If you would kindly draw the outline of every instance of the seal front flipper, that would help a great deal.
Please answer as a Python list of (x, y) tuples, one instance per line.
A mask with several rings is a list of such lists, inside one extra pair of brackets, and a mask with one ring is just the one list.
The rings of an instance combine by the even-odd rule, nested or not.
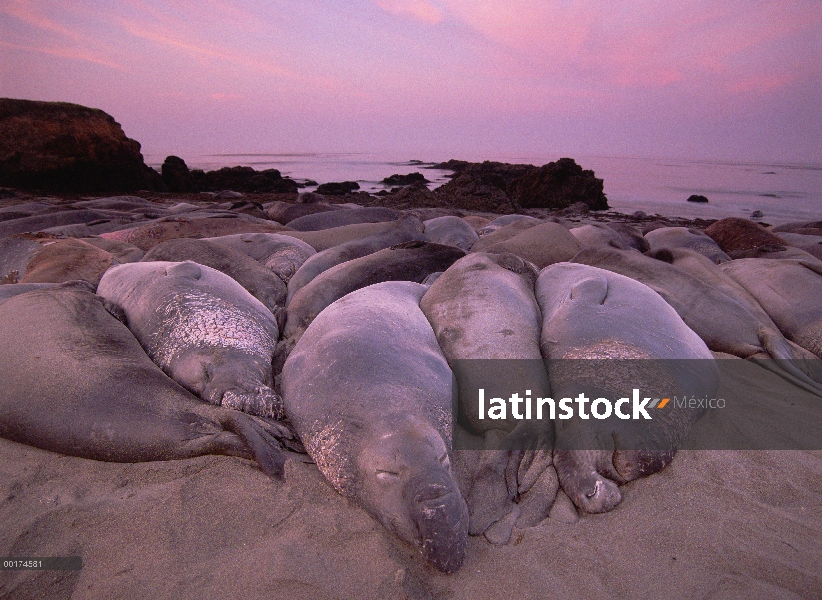
[(284, 480), (284, 466), (289, 454), (279, 441), (272, 436), (266, 434), (254, 421), (250, 416), (234, 411), (227, 411), (220, 422), (226, 429), (238, 435), (242, 440), (264, 473), (269, 476), (280, 481)]

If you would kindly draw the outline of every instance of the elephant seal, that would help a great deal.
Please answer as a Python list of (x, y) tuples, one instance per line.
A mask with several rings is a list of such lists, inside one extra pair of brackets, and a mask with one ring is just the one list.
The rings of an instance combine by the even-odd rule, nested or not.
[(644, 234), (652, 252), (664, 248), (672, 249), (677, 248), (683, 248), (697, 252), (717, 264), (731, 260), (731, 259), (710, 236), (697, 229), (684, 227), (661, 227)]
[[(719, 371), (707, 346), (660, 296), (644, 284), (616, 273), (582, 264), (560, 263), (542, 269), (536, 284), (536, 297), (542, 311), (541, 351), (546, 360), (554, 398), (575, 398), (579, 392), (587, 392), (591, 399), (599, 397), (615, 400), (630, 394), (631, 388), (638, 388), (644, 396), (664, 397), (674, 390), (702, 397), (714, 395), (719, 386)], [(555, 421), (557, 449), (554, 454), (554, 462), (562, 489), (580, 510), (591, 513), (610, 511), (622, 500), (618, 485), (661, 470), (672, 460), (678, 445), (702, 413), (688, 410), (668, 410), (655, 414), (650, 421), (575, 419)], [(701, 359), (696, 367), (693, 360), (679, 361), (675, 367), (666, 359)]]
[(424, 225), (416, 216), (408, 216), (393, 223), (385, 230), (361, 239), (351, 240), (319, 252), (307, 259), (300, 267), (288, 283), (287, 306), (298, 291), (321, 273), (337, 265), (350, 260), (356, 259), (400, 243), (424, 239)]
[(189, 238), (180, 238), (166, 241), (150, 249), (139, 262), (153, 262), (157, 261), (176, 262), (190, 261), (216, 269), (232, 278), (257, 299), (276, 316), (283, 310), (288, 289), (282, 280), (255, 260), (238, 251), (204, 240)]
[(317, 231), (347, 225), (366, 223), (377, 223), (394, 221), (402, 217), (402, 213), (393, 209), (382, 207), (363, 207), (333, 211), (324, 211), (299, 217), (286, 223), (287, 227), (296, 231)]
[[(266, 213), (269, 218), (282, 224), (285, 224), (300, 217), (321, 212), (336, 210), (344, 210), (344, 208), (337, 205), (329, 204), (323, 196), (323, 200), (314, 202), (300, 202), (299, 198), (296, 204), (282, 202), (277, 204), (266, 205)], [(313, 195), (320, 196), (318, 193)]]
[[(433, 283), (420, 302), (420, 306), (432, 327), (440, 347), (455, 375), (458, 390), (459, 426), (471, 434), (483, 436), (482, 453), (471, 450), (455, 452), (459, 479), (470, 513), (469, 533), (508, 542), (513, 525), (534, 525), (546, 517), (557, 492), (556, 476), (550, 462), (552, 429), (533, 433), (548, 450), (526, 451), (511, 439), (519, 424), (512, 415), (506, 420), (479, 420), (476, 405), (477, 392), (481, 387), (488, 397), (508, 397), (512, 390), (530, 389), (535, 398), (550, 396), (550, 386), (539, 346), (542, 316), (534, 295), (534, 284), (539, 273), (533, 265), (512, 254), (472, 253), (457, 261)], [(546, 460), (533, 460), (537, 454), (543, 454)]]
[(822, 359), (822, 268), (816, 262), (790, 259), (776, 260), (754, 259), (736, 259), (721, 266), (722, 270), (746, 289), (757, 301), (773, 320), (786, 337)]
[(428, 241), (446, 245), (454, 246), (466, 251), (470, 250), (472, 245), (479, 239), (474, 229), (463, 219), (455, 216), (443, 216), (424, 221), (425, 228), (424, 232)]
[(475, 231), (477, 231), (490, 222), (490, 220), (484, 217), (477, 215), (467, 215), (467, 216), (460, 217), (467, 222)]
[(510, 214), (501, 216), (489, 222), (479, 229), (478, 232), (479, 237), (484, 237), (516, 222), (529, 223), (533, 225), (539, 224), (541, 220), (534, 217), (518, 214)]
[(270, 311), (229, 276), (209, 267), (187, 262), (142, 262), (116, 266), (103, 275), (97, 293), (123, 311), (128, 326), (153, 360), (173, 379), (208, 402), (269, 418), (282, 418), (281, 401), (272, 388), (271, 361), (279, 335), (278, 325)]
[[(808, 356), (786, 340), (772, 320), (762, 311), (753, 306), (748, 296), (736, 294), (734, 288), (706, 276), (704, 282), (698, 271), (694, 275), (673, 264), (673, 260), (658, 260), (638, 253), (607, 247), (586, 249), (574, 256), (571, 262), (593, 266), (624, 275), (649, 286), (672, 306), (688, 326), (715, 352), (724, 352), (742, 358), (781, 359), (761, 361), (762, 365), (774, 369), (777, 373), (815, 393), (820, 394), (819, 384), (814, 382), (812, 371), (803, 365)], [(661, 258), (663, 250), (653, 254), (657, 259)]]
[(774, 260), (789, 259), (807, 260), (816, 263), (822, 264), (822, 260), (802, 249), (798, 247), (789, 245), (766, 245), (748, 250), (735, 252), (734, 259), (755, 258), (770, 259)]
[[(33, 291), (57, 286), (58, 285), (69, 285), (66, 283), (62, 284), (52, 283), (18, 283), (16, 284), (0, 284), (0, 304), (16, 296)], [(76, 286), (80, 289), (93, 292), (95, 287), (85, 281), (78, 281)]]
[[(477, 359), (492, 360), (528, 359), (541, 361), (539, 342), (542, 319), (533, 291), (538, 271), (533, 265), (512, 254), (472, 253), (456, 261), (433, 283), (422, 299), (420, 307), (431, 325), (444, 355), (453, 369), (455, 360)], [(488, 419), (478, 420), (476, 414), (470, 412), (461, 416), (473, 433), (483, 433), (492, 428), (503, 426), (510, 432), (513, 420), (502, 423)], [(551, 390), (543, 367), (528, 380), (541, 384), (533, 394), (547, 393)], [(479, 388), (470, 381), (462, 382), (458, 379), (460, 394)], [(462, 397), (460, 406), (473, 406), (474, 402)]]
[(393, 229), (398, 221), (390, 221), (378, 223), (363, 223), (341, 226), (323, 230), (302, 232), (283, 229), (282, 234), (297, 238), (311, 245), (318, 253), (329, 248), (351, 241), (357, 240)]
[[(410, 241), (337, 265), (320, 274), (293, 296), (287, 308), (287, 318), (283, 333), (283, 340), (277, 349), (278, 355), (289, 352), (316, 316), (332, 303), (347, 294), (363, 287), (386, 281), (413, 281), (421, 284), (431, 273), (445, 270), (466, 253), (455, 247), (420, 241)], [(284, 356), (274, 362), (282, 364)]]
[(524, 217), (497, 228), (489, 229), (483, 228), (478, 231), (480, 239), (472, 246), (471, 250), (475, 252), (482, 251), (494, 244), (507, 240), (530, 228), (540, 224), (542, 221), (533, 217), (526, 217), (523, 215), (510, 215), (513, 216)]
[(200, 238), (231, 234), (259, 232), (266, 233), (276, 233), (285, 230), (284, 226), (274, 222), (241, 215), (229, 214), (202, 218), (182, 217), (177, 217), (145, 224), (136, 227), (100, 234), (102, 238), (127, 242), (145, 251), (164, 241), (179, 238)]
[(787, 232), (783, 232), (779, 234), (780, 238), (784, 239), (786, 244), (802, 250), (810, 254), (816, 258), (822, 260), (822, 236)]
[(621, 234), (606, 225), (597, 223), (575, 227), (569, 230), (569, 231), (579, 243), (581, 248), (585, 248), (596, 247), (602, 245), (609, 245), (624, 250), (634, 249), (623, 238)]
[(401, 539), (418, 547), (426, 559), (442, 572), (454, 572), (462, 565), (467, 542), (468, 512), (451, 469), (450, 458), (452, 375), (429, 324), (417, 305), (427, 288), (413, 282), (386, 282), (358, 290), (333, 303), (315, 319), (285, 363), (282, 374), (282, 391), (287, 416), (323, 475), (337, 491), (356, 502)]
[(150, 360), (128, 329), (105, 309), (99, 297), (72, 284), (60, 284), (13, 297), (0, 306), (0, 436), (61, 454), (114, 462), (136, 462), (187, 458), (204, 454), (223, 454), (255, 459), (266, 474), (282, 477), (285, 454), (277, 438), (285, 440), (293, 437), (284, 426), (268, 423), (238, 412), (204, 404), (170, 379)]
[(580, 244), (568, 229), (557, 223), (551, 222), (545, 222), (529, 228), (515, 236), (503, 241), (484, 248), (484, 252), (493, 253), (509, 252), (533, 263), (539, 268), (558, 262), (570, 260), (580, 249)]
[(108, 252), (121, 264), (139, 261), (145, 253), (144, 251), (131, 244), (115, 240), (110, 240), (98, 237), (90, 237), (86, 238), (81, 238), (81, 240)]
[(20, 279), (20, 283), (58, 283), (82, 279), (96, 286), (99, 282), (104, 272), (112, 266), (118, 263), (112, 254), (82, 240), (70, 238), (59, 240), (44, 244), (28, 263), (24, 277)]
[(305, 261), (316, 253), (313, 247), (299, 239), (279, 234), (249, 233), (207, 238), (205, 240), (240, 252), (257, 261), (274, 273), (286, 284)]
[(785, 243), (781, 239), (766, 229), (761, 225), (747, 219), (735, 217), (728, 217), (717, 221), (706, 228), (703, 232), (712, 238), (724, 252), (733, 258), (735, 252), (749, 250), (761, 246), (772, 244), (779, 245)]

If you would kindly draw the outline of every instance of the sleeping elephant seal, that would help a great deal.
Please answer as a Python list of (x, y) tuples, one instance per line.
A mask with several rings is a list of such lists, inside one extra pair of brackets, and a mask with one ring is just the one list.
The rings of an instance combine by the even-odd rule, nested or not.
[(118, 263), (111, 253), (79, 239), (70, 238), (58, 240), (44, 244), (28, 263), (24, 277), (20, 279), (20, 283), (59, 283), (77, 280), (84, 280), (96, 286), (107, 269)]
[(0, 436), (61, 454), (114, 462), (135, 462), (180, 459), (206, 454), (222, 454), (255, 459), (266, 474), (282, 476), (284, 454), (275, 437), (288, 439), (292, 435), (279, 424), (270, 424), (241, 413), (204, 404), (170, 379), (150, 360), (128, 329), (105, 309), (100, 297), (73, 284), (61, 284), (10, 298), (0, 308)]
[(454, 246), (466, 251), (470, 250), (472, 245), (479, 239), (474, 229), (463, 219), (455, 216), (443, 216), (424, 221), (426, 240), (441, 244)]
[(173, 379), (208, 402), (269, 418), (281, 418), (281, 401), (272, 388), (271, 361), (279, 333), (277, 323), (269, 310), (230, 277), (214, 269), (188, 261), (184, 262), (141, 262), (115, 266), (103, 276), (97, 293), (122, 310), (128, 326), (154, 361)]
[(663, 248), (673, 249), (678, 247), (694, 251), (706, 257), (716, 264), (729, 261), (730, 258), (711, 237), (698, 229), (682, 227), (661, 227), (644, 234), (652, 252)]
[[(509, 436), (519, 423), (511, 415), (508, 420), (479, 420), (476, 401), (478, 390), (483, 388), (487, 397), (507, 397), (513, 389), (524, 391), (528, 387), (534, 397), (550, 396), (550, 386), (540, 350), (541, 312), (534, 296), (534, 287), (538, 273), (533, 265), (512, 254), (472, 253), (456, 262), (431, 285), (420, 304), (455, 375), (458, 388), (460, 425), (472, 434), (484, 435), (485, 451), (456, 452), (458, 475), (470, 512), (470, 533), (508, 542), (515, 519), (505, 519), (512, 512), (518, 513), (517, 526), (532, 526), (546, 517), (557, 492), (556, 476), (551, 465), (551, 426), (535, 433), (543, 450), (527, 451)], [(491, 536), (486, 532), (497, 522)]]
[(356, 259), (347, 261), (323, 272), (295, 294), (288, 305), (286, 322), (283, 332), (283, 340), (277, 350), (279, 356), (275, 364), (283, 364), (285, 357), (317, 315), (332, 303), (347, 294), (361, 288), (385, 281), (413, 281), (421, 284), (431, 273), (445, 270), (466, 253), (456, 247), (420, 241), (410, 241)]
[(635, 249), (620, 233), (605, 224), (596, 223), (575, 227), (569, 230), (579, 243), (581, 248), (587, 248), (608, 245), (624, 250)]
[[(587, 265), (560, 263), (542, 269), (536, 284), (536, 296), (543, 313), (541, 349), (546, 360), (554, 399), (573, 398), (586, 391), (591, 400), (601, 397), (614, 401), (631, 394), (631, 389), (639, 389), (642, 395), (661, 398), (680, 391), (701, 398), (715, 394), (719, 384), (719, 371), (707, 346), (682, 320), (673, 308), (649, 287), (622, 275)], [(557, 448), (553, 459), (561, 486), (577, 507), (586, 512), (595, 513), (611, 510), (622, 500), (618, 485), (661, 470), (671, 461), (679, 444), (701, 412), (679, 409), (655, 412), (651, 420), (594, 419), (555, 420)], [(704, 359), (673, 362), (664, 359)]]
[(364, 207), (344, 210), (318, 212), (313, 214), (302, 216), (287, 222), (287, 227), (296, 231), (317, 231), (347, 225), (367, 223), (376, 223), (394, 221), (402, 217), (402, 213), (391, 208), (379, 207)]
[(412, 282), (386, 282), (358, 290), (333, 303), (315, 319), (285, 363), (282, 375), (282, 389), (286, 413), (321, 472), (337, 491), (355, 501), (398, 537), (418, 547), (428, 561), (443, 572), (453, 572), (461, 566), (467, 542), (468, 512), (451, 470), (450, 457), (452, 374), (429, 325), (418, 304), (427, 287)]
[(813, 353), (822, 359), (822, 293), (822, 268), (816, 262), (790, 259), (770, 260), (752, 258), (735, 260), (721, 266), (723, 271), (746, 289), (759, 303), (787, 338)]
[(232, 278), (265, 306), (275, 316), (284, 311), (287, 289), (282, 280), (255, 260), (233, 249), (199, 239), (187, 238), (180, 238), (166, 241), (152, 248), (141, 258), (140, 262), (153, 262), (158, 261), (177, 262), (190, 261), (216, 269)]
[(296, 238), (279, 234), (249, 233), (207, 238), (205, 240), (240, 252), (260, 263), (275, 274), (286, 284), (303, 263), (317, 252), (310, 245)]
[(321, 273), (344, 262), (359, 258), (400, 243), (424, 239), (424, 224), (417, 216), (409, 215), (397, 221), (389, 223), (385, 230), (361, 239), (350, 240), (318, 252), (303, 263), (288, 283), (287, 306), (298, 291)]

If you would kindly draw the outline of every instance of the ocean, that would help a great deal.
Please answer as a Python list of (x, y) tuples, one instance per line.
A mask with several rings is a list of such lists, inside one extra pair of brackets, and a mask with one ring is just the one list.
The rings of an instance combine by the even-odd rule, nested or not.
[[(750, 217), (755, 210), (763, 213), (762, 222), (773, 224), (804, 220), (822, 220), (822, 164), (758, 162), (593, 156), (574, 156), (576, 162), (586, 169), (592, 169), (604, 182), (604, 190), (613, 211), (630, 214), (637, 210), (664, 216), (694, 218)], [(451, 172), (426, 168), (422, 165), (454, 158), (475, 161), (485, 160), (540, 165), (556, 160), (561, 156), (503, 155), (476, 157), (408, 157), (400, 158), (368, 153), (233, 153), (229, 154), (199, 154), (182, 156), (190, 168), (212, 170), (227, 166), (250, 166), (258, 170), (273, 168), (295, 179), (309, 179), (322, 183), (333, 181), (357, 181), (363, 190), (373, 192), (387, 188), (380, 182), (383, 178), (396, 173), (405, 174), (417, 171), (426, 175), (432, 189), (446, 182)], [(145, 155), (146, 163), (159, 170), (165, 156)], [(709, 200), (708, 204), (689, 203), (685, 200), (692, 194), (705, 195)]]

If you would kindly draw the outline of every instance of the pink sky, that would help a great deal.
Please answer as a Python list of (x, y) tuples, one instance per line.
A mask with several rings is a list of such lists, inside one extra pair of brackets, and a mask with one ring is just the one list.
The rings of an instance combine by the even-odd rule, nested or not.
[(142, 142), (144, 154), (189, 154), (213, 152), (387, 152), (402, 158), (441, 159), (452, 157), (477, 159), (492, 155), (612, 155), (822, 161), (822, 11), (817, 0), (698, 0), (617, 2), (597, 0), (284, 0), (60, 1), (0, 0), (0, 96), (73, 102), (104, 109), (123, 125), (127, 135)]

